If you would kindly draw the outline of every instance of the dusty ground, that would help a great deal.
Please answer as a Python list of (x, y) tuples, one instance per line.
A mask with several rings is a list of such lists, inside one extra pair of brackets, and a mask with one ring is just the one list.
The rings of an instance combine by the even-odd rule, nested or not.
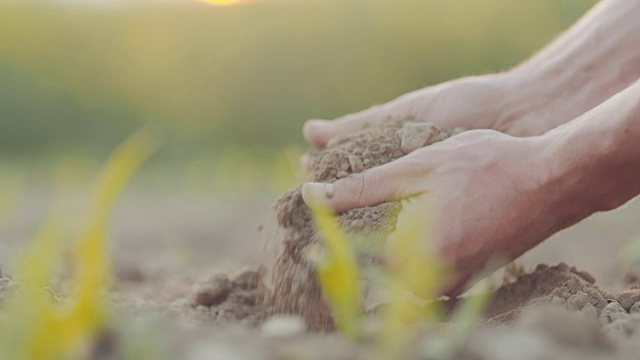
[[(305, 332), (306, 328), (327, 328), (314, 326), (315, 318), (301, 311), (300, 302), (283, 301), (277, 311), (299, 313), (306, 321), (290, 317), (270, 317), (271, 308), (263, 300), (274, 297), (272, 279), (265, 276), (264, 245), (268, 238), (288, 236), (276, 230), (269, 214), (273, 197), (231, 202), (215, 198), (189, 197), (134, 187), (120, 202), (111, 234), (118, 278), (111, 299), (114, 305), (135, 322), (149, 323), (166, 348), (168, 358), (201, 359), (369, 359), (374, 347), (369, 339), (354, 345), (334, 334), (314, 334)], [(477, 329), (456, 357), (461, 359), (632, 358), (637, 355), (640, 331), (640, 290), (629, 289), (630, 269), (620, 258), (624, 245), (640, 234), (637, 224), (640, 203), (610, 213), (597, 215), (570, 229), (558, 234), (524, 256), (520, 261), (529, 272), (512, 271), (503, 286), (496, 290), (486, 314), (488, 326)], [(15, 213), (0, 224), (0, 264), (9, 264), (16, 250), (31, 234), (47, 210), (48, 192), (31, 191)], [(433, 351), (447, 334), (425, 329), (412, 354), (412, 358), (439, 358)], [(315, 174), (317, 180), (328, 180), (345, 176), (342, 172), (364, 164), (348, 157), (349, 169)], [(321, 313), (320, 322), (328, 323), (326, 311), (319, 302), (313, 314)], [(68, 209), (71, 214), (82, 199), (68, 197)], [(301, 278), (314, 286), (306, 268)], [(404, 153), (391, 149), (390, 159)], [(355, 219), (347, 215), (342, 222), (349, 224)], [(572, 265), (542, 266), (562, 262)], [(286, 274), (301, 274), (288, 268)]]

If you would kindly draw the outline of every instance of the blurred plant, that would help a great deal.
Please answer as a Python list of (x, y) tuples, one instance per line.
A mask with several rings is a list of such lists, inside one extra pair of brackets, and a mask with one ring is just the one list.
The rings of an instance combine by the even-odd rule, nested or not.
[[(402, 209), (397, 216), (396, 231), (389, 236), (384, 257), (385, 268), (381, 270), (364, 269), (363, 274), (371, 274), (382, 287), (388, 297), (388, 302), (383, 306), (381, 314), (381, 330), (378, 335), (377, 344), (380, 348), (380, 354), (383, 359), (398, 359), (407, 357), (424, 325), (433, 329), (444, 317), (444, 313), (435, 300), (449, 274), (447, 267), (437, 256), (426, 236), (430, 235), (429, 207), (418, 199), (406, 199), (401, 202)], [(338, 329), (354, 340), (358, 338), (363, 315), (360, 300), (359, 271), (352, 245), (340, 228), (335, 215), (318, 201), (310, 207), (317, 225), (325, 241), (325, 251), (322, 258), (317, 264), (318, 280), (333, 310)], [(451, 319), (451, 331), (445, 338), (434, 337), (437, 341), (427, 342), (430, 348), (426, 352), (436, 359), (451, 359), (465, 342), (472, 328), (479, 320), (489, 299), (489, 292), (484, 289), (480, 295), (471, 296), (464, 300)]]
[(438, 322), (442, 315), (436, 304), (432, 303), (427, 306), (422, 306), (416, 302), (414, 294), (424, 299), (436, 299), (446, 277), (447, 272), (445, 267), (435, 254), (428, 239), (430, 232), (428, 209), (420, 200), (411, 198), (401, 201), (402, 209), (397, 216), (396, 231), (390, 235), (385, 261), (388, 283), (386, 291), (389, 297), (389, 303), (383, 311), (383, 326), (379, 341), (386, 358), (403, 358), (419, 330), (419, 326), (425, 322), (430, 323)]
[(439, 337), (435, 336), (428, 339), (423, 344), (422, 353), (426, 355), (430, 358), (441, 360), (449, 360), (454, 359), (458, 352), (467, 340), (471, 333), (472, 329), (476, 326), (488, 304), (491, 294), (488, 279), (483, 279), (477, 284), (478, 293), (466, 297), (458, 307), (452, 316), (450, 322), (451, 326), (445, 337)]
[(339, 330), (352, 339), (356, 339), (360, 335), (362, 314), (358, 267), (355, 255), (344, 233), (340, 228), (336, 218), (327, 206), (317, 200), (311, 207), (312, 213), (319, 231), (324, 235), (324, 252), (316, 260), (316, 270), (319, 282), (323, 289), (325, 295), (333, 310), (336, 324)]
[(83, 224), (85, 228), (76, 241), (71, 244), (70, 266), (73, 272), (70, 295), (64, 300), (52, 299), (50, 292), (42, 290), (51, 286), (56, 267), (60, 265), (63, 251), (61, 222), (55, 211), (41, 229), (25, 255), (17, 275), (23, 283), (10, 297), (4, 309), (5, 317), (0, 320), (0, 354), (2, 359), (13, 360), (36, 359), (40, 360), (77, 359), (87, 358), (92, 355), (97, 344), (107, 332), (109, 320), (109, 312), (106, 306), (104, 289), (109, 285), (110, 267), (105, 241), (105, 235), (109, 218), (115, 202), (134, 173), (155, 149), (155, 143), (149, 133), (143, 130), (126, 140), (112, 155), (98, 177), (92, 205)]

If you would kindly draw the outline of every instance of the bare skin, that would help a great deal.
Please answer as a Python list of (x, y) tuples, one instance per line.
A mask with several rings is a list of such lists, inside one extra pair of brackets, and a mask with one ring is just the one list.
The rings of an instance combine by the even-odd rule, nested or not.
[(472, 129), (496, 129), (469, 131), (432, 146), (418, 150), (396, 161), (329, 184), (307, 183), (303, 189), (305, 200), (320, 197), (337, 212), (399, 199), (410, 199), (434, 206), (435, 219), (432, 237), (444, 259), (456, 270), (456, 277), (444, 292), (455, 293), (465, 281), (498, 255), (504, 260), (514, 259), (558, 231), (574, 224), (596, 212), (612, 210), (640, 194), (640, 98), (640, 7), (640, 2), (633, 0), (604, 0), (569, 31), (535, 57), (508, 73), (463, 79), (417, 91), (386, 104), (329, 122), (309, 121), (303, 131), (309, 142), (321, 148), (334, 136), (359, 129), (366, 124), (383, 121), (390, 116), (411, 116), (448, 128), (460, 126)]

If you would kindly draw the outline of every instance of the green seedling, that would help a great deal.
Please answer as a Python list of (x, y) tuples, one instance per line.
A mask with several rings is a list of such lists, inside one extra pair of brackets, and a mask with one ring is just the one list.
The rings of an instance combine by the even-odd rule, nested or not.
[(71, 245), (70, 267), (73, 271), (69, 296), (63, 301), (55, 301), (43, 288), (51, 286), (52, 274), (61, 261), (62, 245), (62, 225), (55, 212), (45, 224), (25, 255), (17, 274), (23, 284), (9, 299), (4, 309), (5, 315), (0, 321), (0, 355), (3, 360), (16, 360), (35, 359), (42, 360), (85, 359), (91, 357), (98, 342), (106, 333), (109, 323), (109, 313), (105, 301), (105, 291), (110, 283), (110, 261), (105, 242), (105, 235), (109, 219), (115, 202), (134, 173), (155, 149), (154, 143), (148, 133), (141, 131), (132, 136), (113, 153), (99, 175), (92, 204), (83, 223), (84, 228), (79, 237)]

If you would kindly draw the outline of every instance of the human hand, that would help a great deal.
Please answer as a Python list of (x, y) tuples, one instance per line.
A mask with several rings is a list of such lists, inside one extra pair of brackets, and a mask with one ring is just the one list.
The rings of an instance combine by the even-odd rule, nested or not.
[(377, 205), (384, 202), (410, 198), (430, 206), (432, 211), (421, 216), (432, 224), (431, 234), (424, 234), (425, 241), (429, 241), (454, 271), (455, 277), (450, 280), (443, 292), (449, 294), (458, 294), (468, 278), (485, 267), (489, 260), (497, 256), (504, 261), (514, 259), (559, 229), (558, 214), (554, 210), (558, 191), (547, 183), (545, 165), (534, 160), (541, 150), (538, 138), (517, 138), (489, 130), (477, 130), (466, 132), (442, 142), (418, 150), (393, 162), (355, 174), (331, 184), (308, 183), (303, 186), (303, 196), (306, 202), (319, 198), (338, 213), (355, 208)]
[(385, 104), (375, 106), (363, 111), (341, 117), (332, 121), (322, 120), (310, 120), (305, 123), (303, 130), (304, 137), (312, 145), (318, 148), (324, 148), (330, 140), (337, 136), (343, 136), (368, 126), (378, 124), (388, 119), (396, 119), (411, 118), (415, 121), (431, 122), (444, 129), (452, 129), (456, 127), (462, 127), (466, 129), (492, 129), (518, 136), (529, 136), (541, 134), (549, 130), (539, 119), (532, 119), (536, 107), (543, 106), (543, 101), (537, 96), (526, 94), (532, 90), (532, 86), (524, 86), (525, 73), (511, 71), (506, 73), (464, 78), (429, 87), (409, 93)]

